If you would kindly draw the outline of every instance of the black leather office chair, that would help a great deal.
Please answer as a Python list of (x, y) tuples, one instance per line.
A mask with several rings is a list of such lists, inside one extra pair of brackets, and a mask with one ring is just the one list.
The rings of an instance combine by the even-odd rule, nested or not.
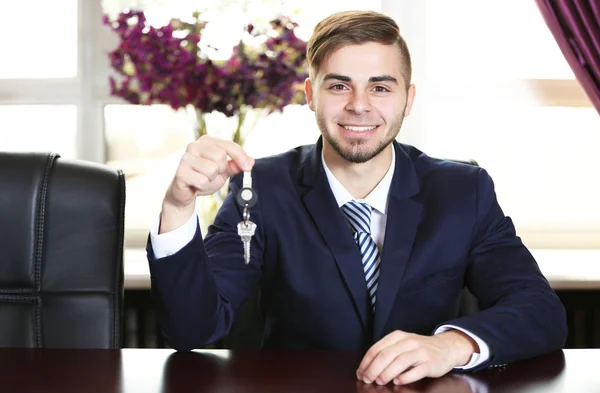
[(0, 347), (63, 348), (121, 348), (123, 285), (123, 244), (125, 181), (121, 171), (88, 162), (62, 159), (56, 154), (0, 152)]

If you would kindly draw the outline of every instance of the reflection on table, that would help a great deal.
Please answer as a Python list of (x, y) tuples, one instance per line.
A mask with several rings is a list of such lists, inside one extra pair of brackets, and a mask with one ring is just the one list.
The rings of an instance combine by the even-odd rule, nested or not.
[(41, 349), (0, 349), (0, 375), (3, 392), (101, 392), (105, 393), (154, 392), (170, 393), (185, 392), (247, 392), (276, 393), (294, 392), (335, 393), (440, 392), (449, 393), (522, 392), (587, 392), (598, 391), (600, 376), (596, 365), (600, 350), (569, 350), (559, 351), (536, 358), (514, 363), (499, 369), (489, 369), (476, 373), (452, 373), (438, 379), (428, 379), (406, 386), (385, 386), (367, 385), (356, 380), (355, 372), (361, 358), (361, 353), (344, 351), (243, 351), (209, 350), (179, 353), (166, 349), (78, 350)]

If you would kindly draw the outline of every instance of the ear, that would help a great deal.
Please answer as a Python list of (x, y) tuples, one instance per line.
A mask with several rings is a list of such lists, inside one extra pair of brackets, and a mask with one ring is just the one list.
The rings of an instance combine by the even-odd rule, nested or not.
[(306, 78), (304, 85), (304, 90), (306, 98), (307, 103), (309, 107), (312, 111), (316, 111), (314, 106), (312, 84), (310, 78)]
[(407, 93), (407, 100), (405, 112), (404, 116), (406, 117), (410, 114), (413, 104), (416, 92), (416, 88), (414, 84), (410, 84)]

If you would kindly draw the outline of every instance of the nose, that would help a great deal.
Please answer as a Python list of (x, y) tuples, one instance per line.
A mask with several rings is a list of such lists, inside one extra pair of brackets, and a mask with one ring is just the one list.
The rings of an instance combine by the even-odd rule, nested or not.
[(371, 106), (369, 98), (367, 93), (362, 91), (354, 90), (350, 96), (345, 108), (347, 110), (353, 112), (357, 114), (361, 114), (365, 112), (369, 112), (371, 110)]

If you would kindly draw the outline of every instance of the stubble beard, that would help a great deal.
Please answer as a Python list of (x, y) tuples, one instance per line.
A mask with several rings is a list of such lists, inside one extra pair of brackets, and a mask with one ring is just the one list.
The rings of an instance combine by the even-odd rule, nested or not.
[(340, 140), (335, 138), (329, 130), (327, 126), (327, 122), (321, 113), (316, 112), (317, 123), (321, 133), (326, 141), (331, 145), (333, 149), (340, 157), (349, 162), (354, 163), (364, 163), (379, 155), (382, 151), (394, 141), (399, 132), (403, 122), (406, 105), (401, 115), (391, 123), (384, 137), (374, 148), (370, 149), (366, 147), (369, 141), (365, 139), (358, 139), (350, 141), (348, 146), (343, 146)]

